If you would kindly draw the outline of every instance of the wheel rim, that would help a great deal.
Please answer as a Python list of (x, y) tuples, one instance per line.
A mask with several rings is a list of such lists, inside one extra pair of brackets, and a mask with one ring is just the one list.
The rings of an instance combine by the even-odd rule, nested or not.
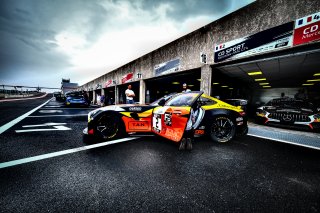
[(115, 137), (118, 131), (118, 123), (114, 117), (110, 116), (104, 116), (100, 118), (97, 125), (97, 131), (100, 133), (103, 138), (108, 139), (106, 138), (111, 138)]
[(225, 142), (231, 139), (233, 135), (234, 126), (231, 120), (225, 117), (220, 117), (216, 119), (212, 125), (211, 134), (213, 134), (219, 141), (224, 142)]

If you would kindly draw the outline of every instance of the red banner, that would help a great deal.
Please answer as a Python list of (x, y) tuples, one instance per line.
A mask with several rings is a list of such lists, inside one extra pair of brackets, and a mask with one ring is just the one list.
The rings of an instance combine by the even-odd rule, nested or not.
[(108, 80), (105, 84), (105, 88), (110, 87), (112, 85), (113, 81), (112, 80)]
[(298, 45), (306, 43), (320, 39), (320, 12), (298, 19), (295, 23), (294, 38), (293, 43), (294, 45)]
[(121, 80), (122, 84), (124, 84), (128, 82), (132, 81), (133, 77), (133, 73), (128, 73), (128, 74), (123, 76)]

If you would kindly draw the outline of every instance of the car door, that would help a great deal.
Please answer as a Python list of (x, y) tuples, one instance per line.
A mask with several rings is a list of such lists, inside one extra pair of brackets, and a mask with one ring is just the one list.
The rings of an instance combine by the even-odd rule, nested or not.
[(164, 106), (155, 108), (153, 112), (153, 118), (152, 127), (153, 125), (152, 131), (157, 134), (170, 140), (177, 142), (179, 142), (183, 136), (187, 123), (189, 119), (192, 106), (202, 94), (202, 92), (190, 92), (188, 93), (183, 93), (176, 96), (169, 100)]

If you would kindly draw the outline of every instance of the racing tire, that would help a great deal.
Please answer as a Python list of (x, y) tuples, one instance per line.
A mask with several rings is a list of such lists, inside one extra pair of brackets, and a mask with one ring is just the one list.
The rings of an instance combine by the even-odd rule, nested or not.
[(123, 135), (123, 132), (124, 126), (121, 120), (116, 115), (108, 114), (104, 114), (104, 115), (100, 117), (97, 121), (95, 133), (96, 137), (100, 139), (101, 140), (110, 140), (118, 138)]
[(223, 143), (224, 143), (228, 142), (234, 138), (236, 131), (236, 127), (234, 122), (226, 116), (225, 115), (221, 115), (214, 118), (210, 126), (209, 127), (209, 134), (211, 138), (214, 142)]

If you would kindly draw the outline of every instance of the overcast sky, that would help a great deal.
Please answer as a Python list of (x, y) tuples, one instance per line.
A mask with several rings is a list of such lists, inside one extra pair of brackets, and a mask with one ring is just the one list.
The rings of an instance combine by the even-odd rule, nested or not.
[(0, 0), (0, 84), (8, 84), (32, 86), (41, 86), (60, 87), (61, 78), (70, 78), (72, 82), (83, 84), (176, 39), (252, 2), (252, 0), (123, 0)]

